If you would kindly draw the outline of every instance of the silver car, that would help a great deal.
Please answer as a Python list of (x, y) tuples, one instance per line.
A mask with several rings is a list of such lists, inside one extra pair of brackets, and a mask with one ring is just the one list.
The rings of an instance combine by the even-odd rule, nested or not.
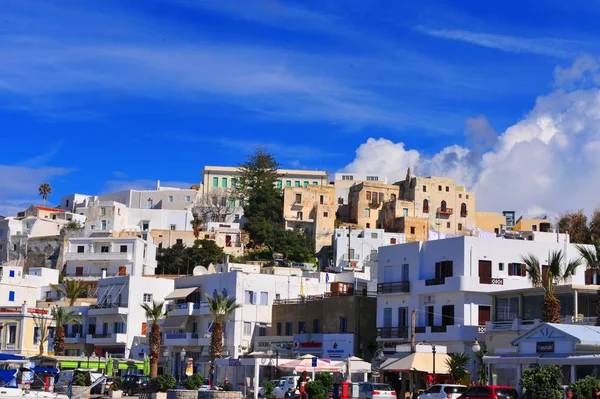
[(437, 384), (429, 387), (424, 393), (419, 396), (419, 399), (456, 399), (469, 388), (463, 385), (447, 384)]
[(359, 395), (359, 399), (396, 399), (396, 394), (393, 388), (388, 384), (377, 383), (369, 382), (360, 383)]

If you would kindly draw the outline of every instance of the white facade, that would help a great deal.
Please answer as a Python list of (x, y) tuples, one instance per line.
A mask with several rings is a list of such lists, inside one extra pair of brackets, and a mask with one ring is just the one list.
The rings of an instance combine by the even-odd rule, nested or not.
[(364, 272), (368, 269), (372, 269), (377, 267), (377, 254), (379, 247), (387, 245), (401, 244), (406, 242), (405, 233), (390, 233), (386, 232), (382, 229), (357, 229), (339, 228), (335, 230), (333, 239), (334, 261), (332, 270), (336, 272), (349, 271), (355, 271)]
[[(416, 341), (424, 340), (447, 346), (449, 352), (464, 352), (469, 354), (472, 342), (484, 332), (486, 323), (491, 320), (492, 297), (488, 294), (531, 287), (531, 283), (521, 270), (521, 256), (530, 253), (538, 257), (543, 265), (552, 250), (563, 250), (569, 260), (580, 257), (575, 246), (566, 242), (513, 240), (464, 236), (433, 241), (408, 243), (400, 245), (381, 247), (379, 253), (378, 307), (377, 314), (378, 339), (384, 348), (394, 348), (396, 343), (409, 341), (411, 312), (416, 309)], [(572, 280), (573, 284), (584, 284), (585, 266), (578, 268)]]
[(147, 320), (145, 316), (145, 312), (140, 305), (144, 303), (160, 302), (173, 290), (174, 284), (173, 280), (161, 278), (134, 276), (126, 276), (100, 279), (97, 294), (97, 305), (90, 306), (87, 313), (87, 328), (85, 336), (85, 343), (91, 345), (106, 354), (110, 353), (115, 357), (122, 357), (129, 358), (134, 340), (138, 340), (146, 335)]
[(68, 240), (66, 258), (67, 262), (65, 277), (94, 280), (101, 277), (154, 275), (157, 266), (156, 255), (156, 246), (150, 241), (152, 236), (148, 235), (146, 241), (136, 237), (100, 237), (72, 238)]
[(41, 300), (46, 298), (47, 293), (52, 293), (51, 284), (58, 284), (59, 274), (59, 270), (40, 267), (29, 269), (29, 274), (24, 274), (22, 266), (6, 266), (0, 267), (0, 306), (21, 306), (25, 303), (35, 307), (36, 301)]
[(296, 298), (301, 295), (320, 295), (327, 291), (327, 285), (324, 274), (315, 273), (305, 278), (300, 270), (288, 268), (265, 268), (261, 274), (260, 266), (231, 264), (217, 265), (216, 270), (225, 272), (220, 273), (183, 277), (175, 279), (175, 289), (191, 289), (181, 293), (182, 297), (172, 299), (170, 306), (174, 307), (162, 325), (165, 332), (164, 346), (169, 347), (172, 353), (178, 353), (184, 346), (189, 355), (199, 362), (208, 361), (210, 340), (209, 328), (212, 320), (208, 310), (206, 294), (213, 296), (219, 293), (237, 298), (237, 303), (243, 304), (224, 322), (224, 355), (236, 358), (249, 353), (256, 347), (255, 337), (266, 336), (271, 323), (273, 301), (277, 299)]

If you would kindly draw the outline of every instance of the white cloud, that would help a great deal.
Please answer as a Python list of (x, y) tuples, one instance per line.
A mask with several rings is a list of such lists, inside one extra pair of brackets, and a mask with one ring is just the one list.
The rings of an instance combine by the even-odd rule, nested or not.
[[(565, 91), (561, 89), (538, 98), (534, 107), (525, 117), (501, 134), (492, 148), (479, 155), (467, 148), (456, 145), (445, 148), (433, 156), (428, 156), (417, 151), (406, 149), (403, 143), (394, 143), (385, 139), (370, 139), (359, 147), (355, 160), (343, 169), (347, 170), (385, 173), (393, 181), (403, 178), (408, 166), (421, 170), (424, 175), (452, 176), (459, 184), (465, 184), (476, 192), (478, 209), (495, 211), (514, 210), (528, 214), (553, 213), (583, 208), (589, 211), (600, 205), (600, 189), (597, 183), (600, 179), (600, 91), (597, 87), (583, 90)], [(480, 119), (475, 123), (472, 119), (467, 125), (467, 137), (472, 138), (474, 128), (489, 139), (490, 128), (486, 121)], [(567, 74), (571, 83), (582, 78), (583, 72), (596, 69), (588, 63), (579, 75), (573, 71), (577, 69), (577, 61)]]

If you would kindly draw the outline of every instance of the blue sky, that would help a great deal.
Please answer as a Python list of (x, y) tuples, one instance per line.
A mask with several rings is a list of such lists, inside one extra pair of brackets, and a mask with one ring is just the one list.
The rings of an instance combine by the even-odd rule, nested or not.
[[(598, 51), (600, 3), (585, 1), (396, 1), (166, 0), (110, 1), (57, 1), (4, 0), (0, 16), (0, 142), (4, 151), (0, 164), (0, 214), (7, 214), (38, 200), (36, 187), (47, 180), (53, 187), (50, 203), (71, 192), (94, 194), (129, 187), (152, 187), (157, 180), (183, 186), (198, 182), (203, 165), (235, 165), (257, 145), (267, 145), (284, 167), (337, 170), (368, 165), (385, 154), (369, 154), (359, 163), (356, 151), (372, 137), (419, 152), (419, 162), (430, 165), (454, 145), (472, 151), (473, 140), (487, 134), (500, 135), (532, 112), (541, 97), (564, 92), (556, 73), (580, 73), (573, 62), (593, 59)], [(442, 171), (475, 187), (481, 182), (479, 159), (468, 176), (444, 160)], [(485, 143), (481, 152), (493, 150), (491, 143)], [(584, 70), (596, 74), (596, 66), (585, 66)], [(595, 89), (598, 82), (594, 79), (585, 89)], [(557, 207), (537, 204), (544, 210)], [(465, 134), (468, 125), (475, 134)]]

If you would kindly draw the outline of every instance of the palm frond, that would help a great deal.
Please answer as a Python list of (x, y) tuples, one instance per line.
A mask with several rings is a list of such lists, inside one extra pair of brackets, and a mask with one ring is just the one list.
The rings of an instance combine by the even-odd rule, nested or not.
[(215, 321), (220, 322), (228, 315), (237, 309), (241, 307), (241, 304), (236, 303), (237, 299), (234, 297), (228, 296), (224, 296), (220, 293), (215, 296), (206, 295), (209, 303), (209, 311), (213, 317)]
[(52, 308), (51, 313), (57, 327), (72, 323), (78, 321), (78, 318), (75, 312), (67, 310), (68, 309), (64, 307), (56, 306)]
[(588, 269), (596, 270), (600, 270), (600, 240), (594, 237), (592, 244), (594, 248), (589, 248), (588, 246), (576, 245), (577, 250), (578, 250), (580, 255), (586, 263)]
[(147, 320), (152, 320), (153, 324), (157, 324), (160, 319), (165, 316), (171, 311), (168, 309), (163, 311), (164, 305), (164, 301), (157, 302), (153, 300), (152, 304), (146, 303), (139, 304), (145, 312), (145, 316)]
[(531, 252), (526, 255), (521, 256), (521, 261), (525, 264), (526, 268), (527, 275), (531, 283), (535, 286), (539, 286), (542, 282), (542, 276), (539, 259), (534, 255)]

